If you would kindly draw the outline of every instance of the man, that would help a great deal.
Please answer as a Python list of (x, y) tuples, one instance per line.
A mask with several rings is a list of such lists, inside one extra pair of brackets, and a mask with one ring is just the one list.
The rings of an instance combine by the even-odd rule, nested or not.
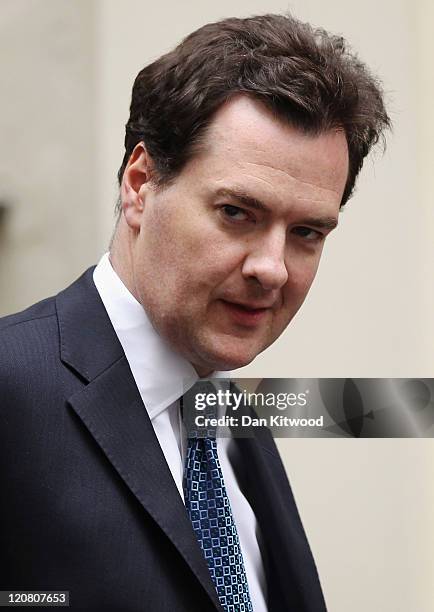
[[(345, 49), (344, 41), (285, 16), (269, 15), (247, 19), (230, 19), (200, 28), (174, 50), (143, 69), (135, 81), (125, 141), (126, 151), (120, 172), (119, 216), (109, 254), (64, 292), (2, 321), (0, 361), (2, 453), (1, 589), (22, 590), (68, 590), (73, 610), (279, 611), (316, 612), (326, 610), (316, 570), (278, 453), (268, 429), (258, 428), (251, 439), (187, 440), (179, 418), (183, 391), (198, 381), (247, 364), (277, 339), (299, 309), (314, 279), (326, 236), (337, 225), (339, 211), (350, 196), (365, 156), (389, 123), (378, 85), (363, 65)], [(198, 490), (208, 495), (203, 514), (195, 510), (194, 494)], [(224, 515), (217, 512), (219, 498)]]

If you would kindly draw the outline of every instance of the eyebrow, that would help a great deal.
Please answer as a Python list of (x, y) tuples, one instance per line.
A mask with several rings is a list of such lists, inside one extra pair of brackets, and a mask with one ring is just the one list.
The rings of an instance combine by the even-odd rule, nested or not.
[(259, 210), (266, 212), (271, 212), (270, 208), (258, 199), (248, 195), (242, 191), (231, 189), (224, 188), (217, 190), (216, 195), (223, 196), (228, 196), (251, 208)]
[[(260, 200), (249, 195), (242, 191), (234, 189), (220, 188), (222, 189), (217, 190), (216, 195), (230, 197), (250, 208), (270, 213), (271, 209)], [(334, 217), (329, 217), (306, 217), (297, 223), (300, 225), (306, 225), (322, 229), (333, 230), (338, 224), (338, 220)]]

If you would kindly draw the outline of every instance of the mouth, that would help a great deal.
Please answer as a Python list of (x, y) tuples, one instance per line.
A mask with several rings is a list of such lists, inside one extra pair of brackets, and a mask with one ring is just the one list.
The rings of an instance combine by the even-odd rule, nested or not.
[(238, 324), (247, 327), (256, 327), (263, 319), (271, 308), (269, 307), (255, 307), (248, 305), (227, 301), (222, 299), (221, 302), (231, 319)]

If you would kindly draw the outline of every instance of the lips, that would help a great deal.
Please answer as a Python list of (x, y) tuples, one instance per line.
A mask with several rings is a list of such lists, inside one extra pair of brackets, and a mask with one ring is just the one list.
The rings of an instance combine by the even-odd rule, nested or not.
[(259, 307), (240, 303), (223, 300), (220, 300), (226, 311), (233, 321), (245, 327), (254, 327), (258, 325), (270, 309), (270, 306), (263, 306)]

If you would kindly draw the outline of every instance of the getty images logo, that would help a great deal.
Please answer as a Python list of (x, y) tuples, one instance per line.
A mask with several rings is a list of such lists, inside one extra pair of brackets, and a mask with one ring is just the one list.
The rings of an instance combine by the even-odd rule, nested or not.
[(262, 407), (275, 408), (282, 411), (290, 407), (305, 407), (307, 404), (307, 398), (309, 390), (297, 393), (289, 392), (287, 393), (283, 392), (275, 393), (271, 392), (265, 393), (251, 392), (236, 390), (228, 390), (217, 389), (211, 392), (199, 392), (195, 394), (195, 410), (204, 410), (208, 407), (228, 407), (235, 411), (242, 405), (248, 405), (254, 407)]

